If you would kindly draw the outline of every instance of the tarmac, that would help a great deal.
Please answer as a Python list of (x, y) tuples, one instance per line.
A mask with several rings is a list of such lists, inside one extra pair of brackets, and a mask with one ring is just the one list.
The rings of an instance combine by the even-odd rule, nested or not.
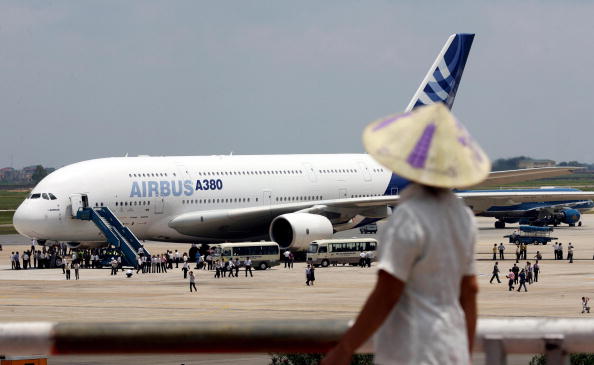
[[(181, 267), (161, 274), (134, 274), (132, 278), (127, 278), (121, 273), (111, 277), (109, 269), (81, 269), (80, 280), (66, 281), (61, 269), (11, 271), (9, 257), (11, 251), (23, 251), (31, 246), (27, 239), (16, 235), (0, 236), (3, 249), (0, 253), (0, 322), (29, 321), (124, 321), (162, 320), (185, 319), (195, 321), (205, 320), (274, 319), (350, 319), (355, 317), (374, 285), (377, 269), (342, 266), (317, 269), (315, 286), (305, 286), (304, 263), (296, 263), (293, 269), (286, 269), (281, 265), (265, 271), (254, 271), (254, 278), (246, 278), (242, 270), (238, 278), (231, 277), (216, 279), (213, 272), (197, 270), (198, 293), (190, 293), (188, 282), (184, 281)], [(539, 282), (528, 286), (528, 292), (509, 292), (504, 275), (515, 262), (515, 245), (506, 242), (501, 236), (511, 233), (517, 224), (507, 229), (493, 229), (494, 219), (478, 217), (479, 241), (476, 247), (476, 268), (480, 284), (479, 313), (480, 317), (587, 317), (581, 311), (581, 296), (594, 297), (594, 215), (583, 215), (583, 227), (557, 227), (553, 234), (565, 247), (570, 241), (574, 246), (574, 263), (553, 260), (552, 245), (528, 245), (528, 261), (533, 262), (537, 249), (543, 255)], [(193, 364), (216, 363), (269, 364), (268, 355), (168, 356), (134, 357), (133, 363), (152, 363)], [(51, 359), (50, 364), (82, 363), (87, 364), (103, 364), (124, 361), (131, 363), (129, 357), (59, 357)], [(493, 264), (491, 251), (493, 243), (506, 243), (506, 260), (499, 262), (502, 284), (489, 284)], [(189, 250), (189, 245), (146, 241), (145, 246), (154, 254), (176, 249), (182, 252)], [(340, 232), (341, 237), (360, 236), (359, 231)], [(509, 363), (527, 364), (529, 357), (525, 356)], [(378, 236), (384, 226), (380, 222)], [(521, 260), (519, 266), (523, 267), (526, 260)], [(478, 364), (483, 356), (478, 355)]]

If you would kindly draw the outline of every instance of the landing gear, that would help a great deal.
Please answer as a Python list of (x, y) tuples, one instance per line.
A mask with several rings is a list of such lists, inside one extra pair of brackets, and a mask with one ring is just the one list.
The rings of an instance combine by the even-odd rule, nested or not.
[(505, 228), (505, 222), (503, 221), (496, 221), (495, 223), (495, 227), (496, 229), (500, 229)]
[(578, 223), (579, 228), (580, 227), (582, 226), (582, 222), (580, 220)]

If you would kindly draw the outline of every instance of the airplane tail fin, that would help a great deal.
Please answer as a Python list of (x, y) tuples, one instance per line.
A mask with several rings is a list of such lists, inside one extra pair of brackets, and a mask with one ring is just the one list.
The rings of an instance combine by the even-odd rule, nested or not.
[(430, 104), (436, 102), (442, 102), (450, 108), (452, 107), (470, 50), (474, 38), (474, 34), (457, 33), (450, 36), (413, 97), (406, 109), (407, 112), (418, 106)]

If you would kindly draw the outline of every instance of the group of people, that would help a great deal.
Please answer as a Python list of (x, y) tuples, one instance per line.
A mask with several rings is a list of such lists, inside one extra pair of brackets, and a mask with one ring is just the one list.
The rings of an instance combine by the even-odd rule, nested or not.
[[(504, 260), (505, 245), (502, 243), (498, 244), (494, 244), (492, 250), (492, 260), (494, 261), (498, 259), (500, 260)], [(516, 245), (516, 264), (521, 260), (527, 260), (527, 244), (521, 243)], [(563, 260), (564, 253), (563, 252), (563, 244), (559, 242), (555, 242), (553, 245), (553, 252), (555, 260)], [(569, 263), (573, 263), (574, 247), (570, 241), (567, 246), (567, 259)], [(534, 259), (542, 260), (542, 254), (538, 250)]]
[(286, 250), (283, 254), (284, 268), (288, 268), (292, 269), (295, 259), (293, 253), (288, 250)]
[[(541, 267), (537, 259), (533, 265), (528, 261), (522, 269), (514, 263), (507, 273), (506, 277), (508, 280), (508, 291), (512, 291), (515, 290), (519, 292), (523, 287), (525, 292), (527, 292), (527, 288), (526, 283), (531, 284), (538, 282), (539, 276), (541, 272)], [(497, 262), (496, 261), (492, 271), (490, 282), (492, 284), (494, 279), (499, 283), (501, 283), (499, 276), (500, 270)], [(518, 285), (517, 290), (515, 289), (515, 285)]]
[(359, 255), (359, 266), (364, 268), (365, 267), (371, 268), (372, 257), (372, 253), (371, 251), (365, 252), (366, 251), (361, 251)]
[(38, 268), (36, 269), (50, 268), (54, 266), (53, 262), (58, 256), (55, 250), (51, 248), (47, 250), (45, 246), (42, 250), (35, 250), (33, 245), (30, 250), (23, 251), (21, 255), (19, 251), (11, 252), (10, 258), (11, 264), (11, 268), (15, 270)]
[(223, 259), (215, 261), (214, 265), (215, 273), (214, 277), (217, 278), (226, 277), (228, 272), (228, 277), (239, 277), (239, 270), (242, 265), (245, 269), (245, 277), (247, 277), (249, 272), (251, 278), (253, 277), (252, 268), (252, 260), (248, 257), (241, 263), (238, 258), (232, 259), (226, 261)]
[[(215, 271), (214, 278), (230, 277), (239, 277), (239, 273), (240, 267), (244, 267), (245, 271), (245, 277), (247, 277), (249, 272), (250, 277), (253, 277), (252, 268), (252, 261), (250, 257), (248, 257), (241, 263), (238, 258), (225, 261), (224, 259), (216, 260), (214, 262), (211, 266)], [(191, 272), (189, 263), (186, 260), (183, 264), (182, 268), (184, 279), (189, 279), (190, 288), (190, 292), (195, 291), (197, 292), (196, 283), (196, 276), (192, 270)], [(202, 266), (206, 268), (206, 264)]]
[[(554, 256), (555, 260), (564, 260), (563, 255), (564, 257), (563, 250), (563, 244), (560, 242), (555, 242), (555, 244), (553, 244)], [(573, 246), (571, 242), (569, 242), (567, 246), (567, 259), (569, 263), (573, 263), (574, 246)]]

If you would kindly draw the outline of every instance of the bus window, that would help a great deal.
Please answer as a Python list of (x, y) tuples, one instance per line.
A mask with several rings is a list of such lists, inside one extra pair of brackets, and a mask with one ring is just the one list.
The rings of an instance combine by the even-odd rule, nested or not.
[(231, 251), (230, 249), (226, 249), (224, 250), (223, 251), (223, 255), (226, 256), (231, 256)]
[(320, 246), (318, 253), (327, 253), (327, 248), (326, 246), (322, 246), (321, 248)]
[(316, 253), (318, 250), (318, 245), (316, 244), (310, 244), (309, 248), (308, 249), (308, 253)]
[(263, 256), (264, 255), (275, 255), (279, 253), (279, 249), (278, 246), (261, 246)]

